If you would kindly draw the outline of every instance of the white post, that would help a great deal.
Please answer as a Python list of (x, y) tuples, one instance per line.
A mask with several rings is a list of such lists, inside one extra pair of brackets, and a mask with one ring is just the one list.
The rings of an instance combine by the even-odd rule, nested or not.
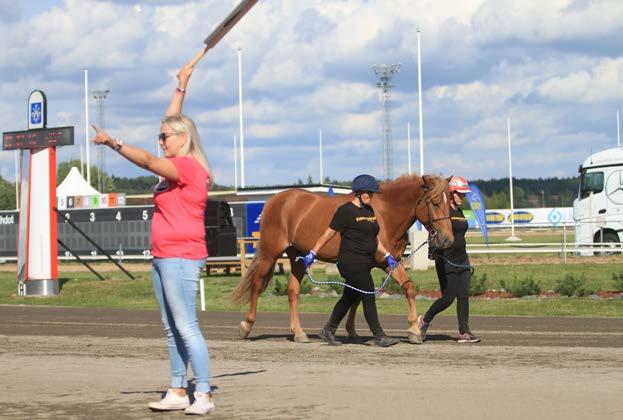
[(238, 169), (237, 154), (238, 156), (237, 149), (237, 138), (235, 134), (233, 138), (234, 140), (234, 151), (233, 149), (234, 157), (234, 185), (236, 191), (238, 188)]
[(322, 133), (322, 129), (319, 129), (319, 159), (320, 179), (320, 184), (322, 184), (324, 179), (323, 172), (323, 146)]
[(201, 276), (200, 279), (200, 297), (201, 311), (205, 311), (206, 306), (205, 297), (205, 287), (204, 280)]
[(619, 148), (620, 146), (620, 119), (619, 110), (618, 108), (616, 113), (617, 129), (617, 144)]
[(411, 174), (412, 172), (411, 152), (411, 143), (410, 128), (410, 124), (408, 121), (407, 126), (407, 135), (408, 163), (408, 174)]
[(420, 163), (420, 176), (424, 176), (424, 158), (423, 135), (423, 116), (422, 93), (422, 86), (421, 63), (420, 40), (420, 31), (418, 28), (417, 33), (417, 55), (418, 77), (418, 86), (419, 108), (419, 135)]
[(20, 210), (19, 201), (19, 184), (21, 180), (19, 175), (20, 171), (19, 169), (20, 167), (20, 150), (15, 149), (14, 152), (15, 177), (15, 186), (16, 206), (16, 210)]
[(507, 127), (508, 149), (509, 173), (510, 202), (510, 210), (511, 232), (511, 236), (506, 239), (509, 241), (517, 241), (521, 239), (515, 236), (514, 223), (514, 210), (513, 187), (512, 162), (511, 141), (510, 121), (510, 117), (507, 117)]
[(89, 143), (89, 107), (88, 84), (88, 69), (84, 68), (84, 95), (85, 117), (85, 133), (86, 155), (86, 161), (87, 183), (91, 186), (90, 166)]
[(84, 177), (84, 148), (82, 144), (80, 146), (80, 172), (82, 177)]
[(241, 177), (241, 188), (245, 188), (245, 180), (244, 157), (244, 141), (243, 118), (243, 104), (242, 81), (241, 49), (242, 48), (238, 47), (238, 71), (239, 75), (238, 79), (239, 95), (239, 115), (240, 155)]

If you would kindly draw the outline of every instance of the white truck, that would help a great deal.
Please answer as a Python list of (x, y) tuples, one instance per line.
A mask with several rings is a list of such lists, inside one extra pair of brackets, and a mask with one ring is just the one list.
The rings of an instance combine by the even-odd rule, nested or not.
[[(579, 168), (580, 178), (578, 197), (573, 204), (573, 213), (575, 222), (576, 244), (580, 247), (590, 247), (595, 243), (607, 243), (612, 247), (619, 246), (623, 238), (623, 148), (613, 148), (592, 154), (585, 160)], [(592, 251), (586, 251), (581, 255), (593, 255)]]

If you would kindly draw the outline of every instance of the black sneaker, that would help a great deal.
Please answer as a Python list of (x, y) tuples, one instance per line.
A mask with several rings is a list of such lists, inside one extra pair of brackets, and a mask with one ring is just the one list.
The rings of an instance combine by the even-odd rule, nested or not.
[(319, 333), (320, 338), (321, 338), (327, 342), (329, 346), (337, 346), (342, 345), (342, 342), (338, 341), (336, 338), (334, 333), (329, 327), (325, 326)]
[(375, 336), (374, 340), (375, 344), (381, 347), (389, 347), (398, 343), (399, 343), (400, 340), (395, 338), (390, 337), (384, 334), (383, 335)]
[(460, 333), (458, 339), (458, 343), (477, 343), (481, 341), (481, 339), (470, 332), (466, 332), (464, 333)]

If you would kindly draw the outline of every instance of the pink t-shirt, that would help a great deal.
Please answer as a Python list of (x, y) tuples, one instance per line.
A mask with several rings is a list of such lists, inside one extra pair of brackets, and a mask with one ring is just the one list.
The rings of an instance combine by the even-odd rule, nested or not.
[(151, 225), (151, 254), (156, 257), (165, 258), (175, 258), (198, 259), (204, 258), (208, 256), (205, 238), (204, 215), (208, 191), (208, 172), (194, 159), (187, 156), (170, 158), (177, 170), (178, 182), (164, 180), (159, 183), (154, 192), (154, 213)]

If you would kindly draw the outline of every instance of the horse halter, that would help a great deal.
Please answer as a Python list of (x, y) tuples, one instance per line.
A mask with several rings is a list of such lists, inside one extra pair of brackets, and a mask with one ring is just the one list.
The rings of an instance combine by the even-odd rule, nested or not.
[(424, 193), (417, 202), (415, 207), (416, 211), (422, 203), (426, 204), (427, 216), (427, 223), (423, 223), (429, 233), (430, 237), (429, 241), (436, 237), (438, 233), (438, 229), (434, 227), (434, 223), (441, 220), (451, 219), (451, 217), (449, 216), (434, 218), (431, 217), (432, 209), (431, 211), (432, 200), (426, 196), (430, 193), (430, 188), (426, 182), (427, 181), (423, 178)]

